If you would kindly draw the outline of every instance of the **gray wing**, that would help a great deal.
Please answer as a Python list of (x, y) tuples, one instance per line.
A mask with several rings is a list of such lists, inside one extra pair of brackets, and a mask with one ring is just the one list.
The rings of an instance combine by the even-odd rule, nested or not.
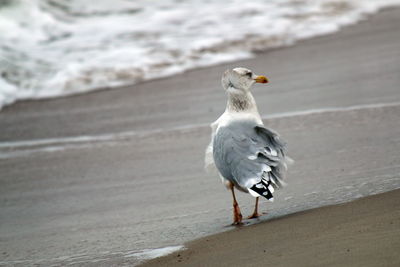
[(248, 191), (254, 196), (263, 196), (271, 200), (274, 189), (281, 187), (284, 172), (286, 169), (285, 157), (286, 145), (280, 138), (278, 134), (253, 121), (241, 120), (219, 128), (213, 140), (213, 155), (215, 164), (221, 175), (243, 190)]

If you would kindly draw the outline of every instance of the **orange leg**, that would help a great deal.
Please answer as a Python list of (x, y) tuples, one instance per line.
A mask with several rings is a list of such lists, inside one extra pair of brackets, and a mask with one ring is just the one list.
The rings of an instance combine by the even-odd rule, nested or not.
[(242, 223), (242, 216), (238, 203), (237, 203), (234, 191), (234, 187), (233, 184), (230, 184), (230, 188), (232, 193), (233, 201), (233, 215), (234, 221), (232, 225), (241, 225)]
[(252, 219), (257, 218), (262, 215), (258, 213), (258, 205), (259, 197), (256, 198), (254, 213), (253, 211), (253, 214), (252, 215), (248, 217), (248, 219)]

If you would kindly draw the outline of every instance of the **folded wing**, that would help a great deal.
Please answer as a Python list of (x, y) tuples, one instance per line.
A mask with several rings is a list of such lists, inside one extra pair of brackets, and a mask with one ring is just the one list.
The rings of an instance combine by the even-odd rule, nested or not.
[(284, 185), (283, 178), (286, 167), (286, 160), (285, 155), (286, 149), (286, 145), (280, 138), (278, 134), (253, 121), (239, 120), (230, 123), (224, 127), (219, 127), (213, 139), (213, 155), (215, 164), (221, 175), (233, 183), (240, 189), (250, 193), (254, 196), (262, 196), (268, 199), (272, 200), (274, 190)]

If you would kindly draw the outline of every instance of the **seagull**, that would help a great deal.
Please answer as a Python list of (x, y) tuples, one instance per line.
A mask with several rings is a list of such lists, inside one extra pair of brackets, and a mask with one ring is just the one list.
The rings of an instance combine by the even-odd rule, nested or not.
[(275, 131), (266, 128), (263, 123), (254, 98), (250, 90), (254, 83), (268, 83), (268, 79), (264, 76), (255, 75), (250, 69), (239, 67), (224, 72), (222, 79), (222, 85), (227, 94), (228, 99), (225, 111), (217, 120), (210, 125), (212, 130), (211, 141), (206, 150), (205, 161), (207, 169), (217, 168), (223, 184), (232, 192), (233, 202), (233, 225), (242, 225), (242, 215), (235, 195), (234, 188), (245, 193), (249, 193), (256, 198), (254, 212), (248, 219), (259, 218), (258, 201), (261, 196), (273, 202), (273, 191), (285, 185), (283, 180), (287, 165), (292, 160), (286, 156), (286, 144)]

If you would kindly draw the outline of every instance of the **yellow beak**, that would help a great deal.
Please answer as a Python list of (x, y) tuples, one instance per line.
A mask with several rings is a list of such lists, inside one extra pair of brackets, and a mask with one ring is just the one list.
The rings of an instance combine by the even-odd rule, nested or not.
[(254, 79), (256, 82), (257, 83), (268, 83), (268, 80), (265, 76), (261, 75), (259, 76), (258, 76)]

